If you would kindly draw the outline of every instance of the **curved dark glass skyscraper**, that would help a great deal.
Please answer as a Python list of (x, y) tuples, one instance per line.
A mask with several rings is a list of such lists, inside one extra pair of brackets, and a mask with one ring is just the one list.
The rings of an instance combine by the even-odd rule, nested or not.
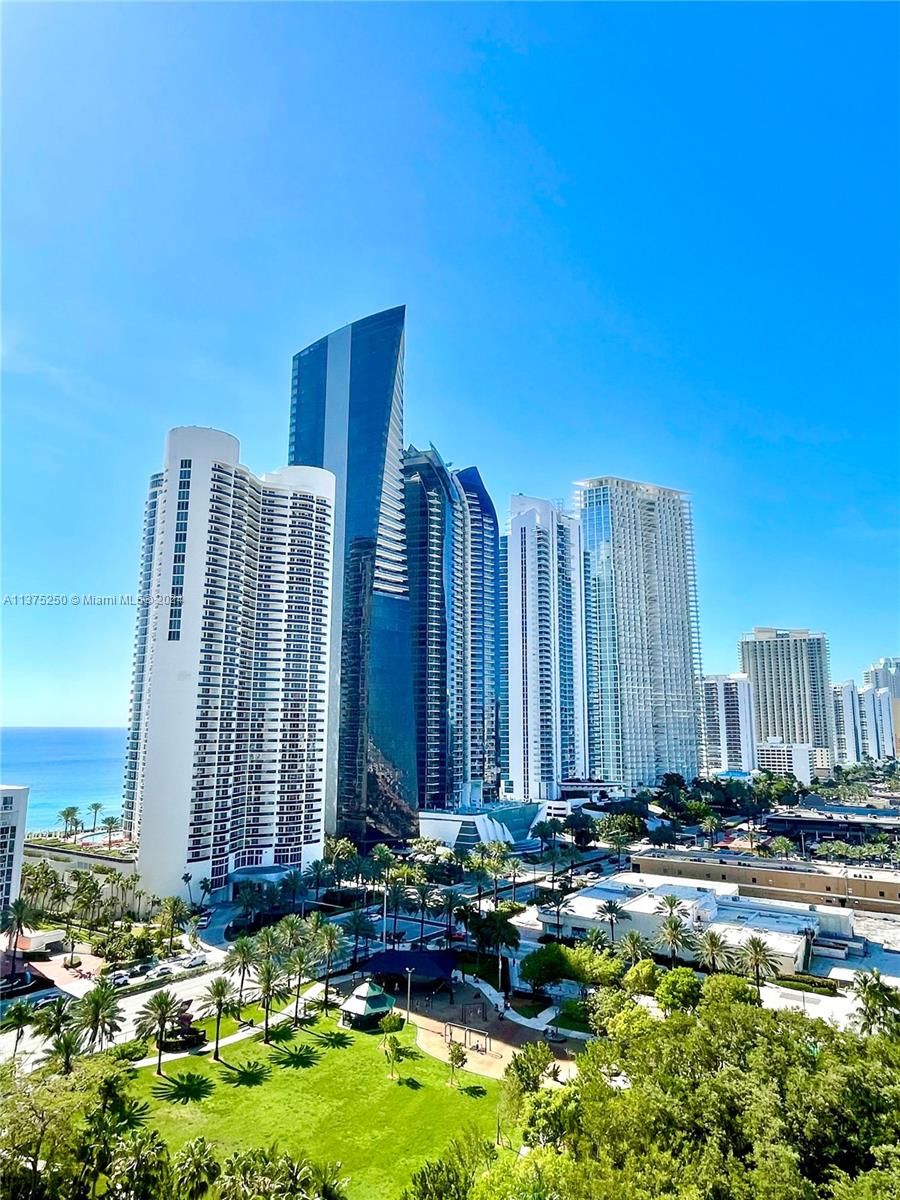
[(331, 764), (337, 756), (337, 776), (331, 769), (326, 794), (326, 824), (363, 846), (417, 834), (417, 792), (410, 625), (402, 473), (404, 332), (406, 307), (399, 306), (352, 323), (302, 350), (293, 359), (289, 463), (325, 467), (336, 475), (332, 648), (331, 729), (338, 745), (329, 747)]

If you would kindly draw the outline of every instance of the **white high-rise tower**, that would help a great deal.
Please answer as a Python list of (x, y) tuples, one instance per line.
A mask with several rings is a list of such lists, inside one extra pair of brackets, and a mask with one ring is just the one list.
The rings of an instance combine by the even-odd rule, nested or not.
[(511, 498), (507, 572), (508, 686), (509, 769), (512, 797), (525, 802), (558, 799), (560, 781), (586, 776), (586, 704), (584, 662), (582, 543), (580, 524), (549, 501), (517, 495)]
[(822, 752), (826, 759), (834, 754), (834, 707), (829, 675), (829, 656), (826, 635), (803, 629), (782, 629), (759, 627), (742, 637), (739, 646), (742, 670), (749, 676), (753, 690), (757, 740), (760, 745), (770, 738), (781, 738), (785, 744), (807, 744)]
[(690, 499), (681, 491), (612, 477), (598, 477), (576, 484), (584, 538), (587, 678), (589, 726), (589, 766), (592, 777), (625, 784), (629, 788), (655, 784), (667, 772), (679, 772), (689, 781), (697, 775), (700, 761), (699, 689), (701, 666)]
[(702, 709), (706, 772), (711, 776), (726, 772), (750, 773), (755, 767), (755, 739), (753, 719), (752, 690), (747, 676), (739, 674), (704, 676)]
[(335, 476), (323, 469), (293, 465), (258, 478), (240, 464), (238, 440), (220, 431), (190, 427), (173, 429), (167, 438), (164, 471), (152, 478), (145, 517), (123, 815), (126, 831), (139, 840), (139, 869), (145, 888), (161, 896), (186, 893), (182, 875), (209, 879), (212, 892), (221, 894), (234, 872), (304, 866), (322, 854), (325, 777), (336, 765), (326, 761)]

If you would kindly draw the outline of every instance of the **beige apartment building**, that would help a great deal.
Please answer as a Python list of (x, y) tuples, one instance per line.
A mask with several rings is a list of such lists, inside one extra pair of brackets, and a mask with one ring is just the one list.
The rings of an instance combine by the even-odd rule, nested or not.
[(900, 916), (900, 872), (873, 868), (848, 867), (781, 860), (766, 860), (748, 856), (725, 856), (714, 854), (649, 851), (633, 854), (632, 860), (635, 871), (674, 878), (737, 884), (741, 896), (777, 899), (886, 913)]

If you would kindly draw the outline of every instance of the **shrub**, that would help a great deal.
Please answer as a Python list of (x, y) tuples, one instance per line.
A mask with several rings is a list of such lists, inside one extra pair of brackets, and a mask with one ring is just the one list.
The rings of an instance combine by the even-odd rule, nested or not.
[(728, 1006), (737, 1003), (759, 1005), (759, 1000), (755, 988), (745, 979), (729, 974), (715, 974), (708, 977), (703, 983), (701, 1003), (704, 1007), (719, 1005)]
[(130, 1062), (136, 1062), (146, 1057), (148, 1053), (148, 1042), (139, 1039), (135, 1039), (130, 1041), (113, 1046), (110, 1051), (110, 1055), (115, 1061)]
[(580, 945), (573, 950), (564, 952), (568, 962), (568, 970), (567, 977), (582, 983), (611, 987), (619, 984), (625, 971), (625, 965), (621, 958), (608, 950), (598, 954), (586, 946)]
[(591, 994), (585, 1002), (585, 1007), (588, 1023), (593, 1032), (600, 1036), (604, 1036), (608, 1033), (610, 1023), (614, 1017), (629, 1007), (634, 1007), (634, 1001), (620, 988), (601, 987)]
[(625, 989), (631, 995), (637, 994), (651, 996), (655, 993), (661, 978), (661, 971), (652, 959), (648, 958), (638, 961), (625, 973), (622, 983)]
[(660, 982), (654, 995), (657, 1002), (667, 1014), (677, 1011), (691, 1011), (696, 1008), (700, 1001), (703, 989), (700, 981), (690, 967), (676, 967), (668, 972)]

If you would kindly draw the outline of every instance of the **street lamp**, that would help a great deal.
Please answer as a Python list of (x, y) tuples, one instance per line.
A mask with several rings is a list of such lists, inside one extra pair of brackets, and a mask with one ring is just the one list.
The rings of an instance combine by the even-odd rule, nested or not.
[(406, 1020), (408, 1024), (410, 1021), (411, 999), (411, 980), (414, 972), (414, 968), (408, 966), (405, 968), (407, 976), (407, 1007)]

